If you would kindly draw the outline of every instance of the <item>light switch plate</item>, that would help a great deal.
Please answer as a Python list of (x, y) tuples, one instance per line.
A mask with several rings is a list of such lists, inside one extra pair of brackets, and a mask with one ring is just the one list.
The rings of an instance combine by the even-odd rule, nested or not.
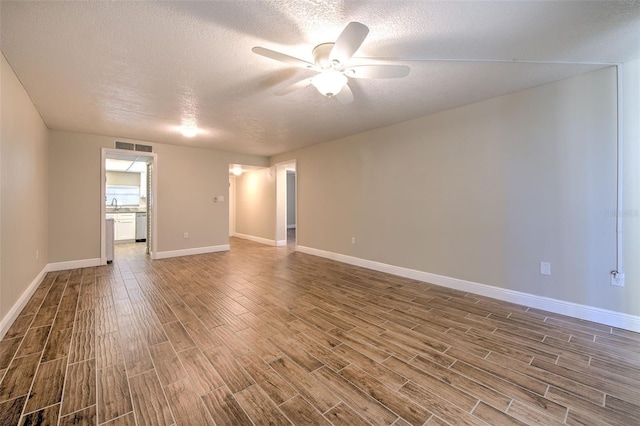
[(548, 262), (540, 262), (540, 274), (545, 275), (551, 275), (551, 264)]

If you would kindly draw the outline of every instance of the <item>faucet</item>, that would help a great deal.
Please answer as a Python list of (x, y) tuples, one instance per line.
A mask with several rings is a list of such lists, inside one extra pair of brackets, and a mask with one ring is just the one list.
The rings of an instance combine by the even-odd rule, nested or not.
[(114, 202), (115, 204), (115, 208), (116, 212), (118, 209), (118, 205), (117, 198), (113, 198), (111, 202), (111, 206), (114, 206)]

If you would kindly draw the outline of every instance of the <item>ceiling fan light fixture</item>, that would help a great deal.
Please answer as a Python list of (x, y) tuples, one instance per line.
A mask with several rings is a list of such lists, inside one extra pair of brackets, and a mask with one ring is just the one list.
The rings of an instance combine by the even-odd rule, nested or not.
[(327, 97), (331, 97), (337, 95), (347, 83), (348, 78), (343, 73), (332, 70), (324, 70), (311, 79), (311, 82), (316, 89), (322, 94)]

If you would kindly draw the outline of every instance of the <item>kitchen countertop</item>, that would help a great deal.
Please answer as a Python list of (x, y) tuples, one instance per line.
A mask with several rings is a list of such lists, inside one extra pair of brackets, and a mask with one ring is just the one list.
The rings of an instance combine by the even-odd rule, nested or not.
[(106, 209), (106, 213), (108, 214), (117, 213), (131, 213), (144, 212), (148, 211), (144, 208), (134, 207), (121, 207), (116, 210), (114, 207), (109, 207), (109, 205)]

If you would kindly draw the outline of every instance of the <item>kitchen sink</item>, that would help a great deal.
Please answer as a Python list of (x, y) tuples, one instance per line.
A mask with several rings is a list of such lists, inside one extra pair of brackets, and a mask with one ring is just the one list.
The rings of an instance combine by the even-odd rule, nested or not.
[(140, 208), (136, 208), (122, 207), (116, 209), (111, 207), (107, 207), (106, 209), (106, 213), (128, 213), (141, 211), (141, 209)]

